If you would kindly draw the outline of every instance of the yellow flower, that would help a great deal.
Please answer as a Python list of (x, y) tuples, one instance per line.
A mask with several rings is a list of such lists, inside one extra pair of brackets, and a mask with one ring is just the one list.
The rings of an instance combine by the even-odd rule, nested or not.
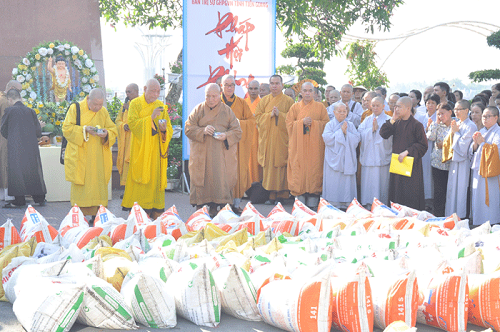
[[(27, 105), (29, 108), (32, 108), (32, 104), (31, 103)], [(32, 98), (29, 98), (29, 101), (32, 102), (33, 101)]]
[(39, 109), (35, 109), (35, 113), (38, 114), (40, 113)]
[(52, 114), (52, 117), (55, 117), (56, 115), (56, 113), (54, 111)]
[(39, 101), (38, 106), (40, 108), (44, 107), (44, 105), (41, 101), (40, 103)]
[(89, 75), (90, 73), (89, 69), (86, 69), (86, 68), (82, 70), (83, 74), (85, 75)]
[(83, 97), (85, 94), (83, 91), (78, 94)]
[(40, 54), (37, 53), (35, 56), (36, 61), (37, 60), (40, 60), (41, 57)]
[(78, 59), (77, 58), (77, 55), (73, 55), (72, 58), (74, 60)]
[(89, 82), (92, 83), (90, 84), (95, 83), (94, 80), (95, 79), (90, 79)]
[(61, 124), (59, 120), (57, 121), (56, 122), (56, 123), (54, 124), (59, 125)]
[(83, 56), (84, 52), (83, 50), (79, 50), (78, 53), (80, 56)]
[(29, 84), (25, 82), (26, 83), (24, 83), (21, 85), (23, 90), (26, 90), (29, 86)]
[(50, 43), (49, 46), (50, 48), (54, 48), (55, 47), (54, 43)]
[(32, 69), (30, 70), (34, 70), (32, 71), (36, 70), (36, 66), (34, 66), (30, 68)]
[(29, 82), (30, 84), (33, 83), (33, 79), (30, 79)]

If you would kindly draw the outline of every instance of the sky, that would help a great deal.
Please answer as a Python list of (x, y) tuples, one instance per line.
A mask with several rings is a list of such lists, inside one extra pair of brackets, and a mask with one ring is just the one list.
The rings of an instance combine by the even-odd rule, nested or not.
[[(442, 80), (461, 79), (465, 84), (469, 83), (468, 74), (475, 70), (499, 68), (500, 50), (487, 45), (486, 37), (468, 30), (449, 27), (439, 27), (409, 38), (401, 44), (402, 39), (378, 42), (375, 48), (378, 66), (383, 65), (382, 70), (386, 72), (390, 81), (389, 91), (408, 83), (415, 83), (415, 88), (421, 89), (427, 85)], [(390, 38), (407, 34), (414, 30), (450, 22), (471, 21), (493, 24), (498, 27), (488, 27), (494, 31), (500, 30), (500, 24), (497, 0), (407, 0), (394, 13), (390, 32), (370, 34), (364, 32), (364, 27), (360, 25), (353, 26), (347, 34), (361, 37)], [(128, 83), (135, 82), (142, 86), (145, 81), (143, 60), (134, 45), (142, 41), (141, 32), (138, 28), (126, 28), (119, 24), (116, 31), (101, 19), (101, 26), (106, 87), (116, 91), (123, 91)], [(157, 30), (153, 33), (170, 35), (163, 53), (157, 60), (157, 73), (161, 74), (161, 68), (168, 72), (168, 64), (176, 60), (178, 54), (182, 47), (182, 29), (164, 31)], [(349, 80), (345, 75), (348, 61), (341, 57), (335, 57), (326, 62), (324, 69), (327, 74), (326, 80), (338, 88)], [(277, 34), (277, 65), (290, 64), (290, 59), (284, 59), (279, 55), (286, 45), (278, 29)], [(492, 32), (476, 29), (488, 35)], [(142, 28), (145, 33), (151, 33), (148, 29)], [(347, 44), (343, 40), (341, 48)]]

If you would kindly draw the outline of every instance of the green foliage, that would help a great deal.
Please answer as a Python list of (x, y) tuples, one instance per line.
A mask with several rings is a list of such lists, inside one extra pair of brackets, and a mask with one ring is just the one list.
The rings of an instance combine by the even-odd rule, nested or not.
[(289, 75), (297, 75), (299, 80), (306, 79), (313, 79), (320, 85), (328, 84), (324, 78), (326, 74), (322, 69), (325, 63), (316, 57), (316, 52), (313, 50), (311, 45), (305, 44), (293, 44), (286, 47), (284, 51), (280, 54), (285, 58), (297, 58), (297, 63), (295, 67), (290, 65), (285, 66), (281, 66), (276, 69), (278, 73)]
[(374, 43), (367, 41), (357, 41), (347, 45), (346, 48), (348, 50), (346, 56), (350, 63), (347, 68), (346, 72), (352, 85), (361, 85), (370, 90), (372, 90), (379, 86), (387, 86), (389, 82), (387, 75), (376, 66), (375, 58), (376, 54), (374, 51)]
[[(375, 29), (386, 31), (391, 27), (390, 19), (395, 8), (402, 4), (403, 0), (277, 0), (276, 7), (276, 15), (277, 25), (283, 32), (287, 40), (288, 46), (297, 43), (311, 46), (315, 56), (324, 59), (328, 59), (339, 51), (338, 44), (344, 35), (355, 22), (360, 21), (366, 26), (366, 31), (374, 33)], [(116, 23), (121, 22), (128, 26), (144, 25), (150, 28), (159, 27), (165, 30), (170, 27), (177, 28), (182, 26), (182, 0), (100, 0), (100, 8), (101, 16), (114, 27)]]
[[(172, 138), (169, 144), (169, 150), (168, 157), (169, 165), (167, 169), (167, 175), (169, 179), (174, 179), (179, 178), (180, 172), (180, 168), (182, 160), (182, 136), (179, 138)], [(167, 103), (169, 116), (171, 121), (172, 126), (182, 125), (182, 104), (177, 103), (173, 106)]]
[(107, 101), (107, 109), (109, 114), (112, 121), (115, 122), (117, 116), (122, 109), (123, 104), (121, 102), (119, 98), (115, 96), (110, 100)]
[[(476, 83), (496, 79), (500, 79), (500, 69), (496, 69), (492, 70), (482, 70), (469, 73), (469, 79)], [(500, 30), (493, 33), (487, 37), (487, 41), (488, 45), (500, 49)]]
[(483, 70), (472, 72), (469, 75), (469, 79), (473, 80), (472, 81), (477, 83), (486, 81), (491, 80), (496, 80), (500, 79), (500, 72), (499, 68), (494, 70)]
[(487, 37), (487, 42), (489, 46), (492, 46), (497, 48), (500, 49), (500, 30), (496, 32)]

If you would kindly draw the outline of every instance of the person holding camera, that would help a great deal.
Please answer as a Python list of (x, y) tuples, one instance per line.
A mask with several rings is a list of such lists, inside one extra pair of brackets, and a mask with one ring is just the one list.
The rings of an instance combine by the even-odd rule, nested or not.
[(90, 215), (94, 218), (100, 205), (107, 206), (108, 202), (108, 183), (111, 177), (113, 163), (111, 149), (117, 136), (116, 126), (111, 119), (107, 110), (103, 106), (106, 94), (100, 89), (92, 89), (86, 98), (78, 103), (79, 109), (75, 103), (70, 106), (62, 127), (63, 133), (68, 142), (66, 147), (64, 159), (65, 175), (66, 180), (71, 182), (71, 196), (70, 200), (72, 205), (78, 204), (84, 215)]
[(122, 204), (123, 210), (130, 210), (136, 201), (149, 215), (152, 219), (156, 219), (165, 209), (165, 189), (167, 185), (168, 148), (173, 132), (172, 127), (166, 107), (162, 101), (157, 100), (160, 93), (160, 83), (155, 79), (149, 79), (146, 84), (143, 95), (132, 100), (129, 106), (128, 121), (128, 126), (132, 134), (129, 171), (127, 177)]

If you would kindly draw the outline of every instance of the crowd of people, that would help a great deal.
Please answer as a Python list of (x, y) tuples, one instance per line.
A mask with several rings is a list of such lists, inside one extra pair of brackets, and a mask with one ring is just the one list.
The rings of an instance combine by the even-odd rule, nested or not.
[[(234, 213), (241, 213), (241, 199), (258, 183), (268, 204), (274, 204), (294, 196), (312, 209), (316, 209), (321, 195), (336, 207), (345, 209), (354, 198), (368, 208), (376, 197), (385, 204), (398, 203), (420, 210), (427, 210), (440, 217), (456, 213), (461, 218), (471, 218), (475, 225), (500, 222), (500, 162), (498, 150), (500, 139), (499, 115), (500, 83), (475, 96), (470, 102), (464, 99), (461, 91), (452, 92), (446, 82), (439, 82), (421, 92), (417, 90), (389, 95), (383, 86), (371, 91), (345, 84), (338, 91), (333, 85), (326, 85), (324, 101), (319, 88), (307, 80), (295, 87), (285, 89), (280, 75), (270, 76), (269, 83), (249, 82), (246, 98), (235, 96), (236, 81), (232, 75), (225, 75), (217, 83), (207, 84), (205, 91), (205, 100), (191, 111), (184, 128), (190, 143), (190, 203), (198, 208), (208, 204), (212, 217), (224, 205), (231, 203)], [(165, 104), (159, 100), (160, 86), (157, 80), (151, 79), (145, 84), (142, 95), (136, 83), (126, 86), (127, 98), (114, 124), (104, 106), (105, 93), (96, 88), (83, 100), (70, 106), (62, 128), (67, 143), (64, 162), (66, 180), (71, 182), (71, 204), (77, 204), (86, 215), (95, 216), (99, 205), (107, 206), (107, 184), (110, 180), (112, 167), (111, 146), (118, 140), (117, 166), (125, 189), (122, 204), (123, 210), (130, 210), (136, 201), (154, 218), (164, 211), (167, 180), (168, 148), (173, 131)], [(37, 137), (41, 136), (40, 124), (34, 112), (22, 104), (19, 83), (11, 81), (0, 99), (2, 146), (0, 158), (0, 184), (2, 197), (15, 196), (5, 207), (24, 206), (24, 195), (32, 195), (36, 203), (44, 204), (46, 191), (37, 148)], [(27, 161), (18, 151), (32, 148), (35, 159)], [(406, 174), (391, 169), (410, 162)], [(33, 134), (28, 137), (19, 135), (28, 131)], [(23, 169), (20, 164), (37, 165)]]

